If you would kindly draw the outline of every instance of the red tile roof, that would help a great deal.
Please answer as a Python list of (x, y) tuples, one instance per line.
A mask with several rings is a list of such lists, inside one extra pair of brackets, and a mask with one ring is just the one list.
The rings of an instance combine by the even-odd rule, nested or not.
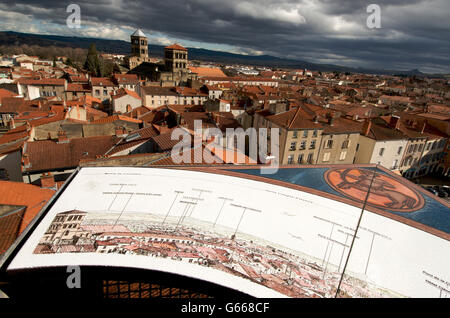
[(175, 90), (179, 95), (184, 96), (193, 96), (208, 97), (208, 95), (200, 92), (199, 90), (187, 87), (175, 87)]
[(6, 97), (2, 99), (2, 104), (0, 107), (0, 113), (20, 113), (30, 111), (48, 111), (49, 109), (48, 105), (45, 104), (44, 101), (29, 101), (22, 98), (10, 97)]
[(45, 86), (64, 86), (66, 81), (65, 79), (56, 79), (44, 78), (42, 79), (37, 79), (39, 80), (33, 79), (19, 79), (17, 82), (22, 85), (26, 85)]
[(178, 142), (179, 144), (179, 140), (172, 140), (172, 130), (157, 136), (151, 138), (159, 147), (162, 151), (168, 151), (172, 149)]
[[(278, 126), (283, 127), (289, 129), (313, 129), (317, 128), (318, 129), (323, 128), (322, 124), (314, 121), (314, 115), (312, 115), (301, 108), (294, 108), (294, 109), (281, 113), (267, 116), (266, 119), (272, 122)], [(261, 115), (264, 111), (260, 113)]]
[(100, 123), (110, 123), (121, 120), (121, 121), (125, 121), (127, 122), (140, 124), (143, 121), (126, 116), (120, 115), (113, 115), (108, 117), (105, 117), (91, 122), (95, 124)]
[(129, 90), (128, 90), (124, 88), (119, 88), (121, 89), (117, 90), (116, 94), (112, 96), (112, 99), (117, 99), (128, 95), (129, 96), (133, 97), (137, 99), (141, 100), (141, 98), (136, 92)]
[(138, 84), (139, 82), (139, 80), (136, 74), (114, 74), (113, 76), (115, 81), (119, 84)]
[(160, 133), (152, 126), (144, 128), (131, 132), (116, 145), (105, 154), (110, 156), (116, 153), (120, 152), (138, 145), (143, 143), (147, 141), (152, 137), (156, 137)]
[(29, 135), (29, 133), (27, 125), (25, 125), (9, 131), (7, 133), (0, 137), (0, 145), (5, 145), (16, 141), (28, 139)]
[(66, 116), (66, 113), (64, 112), (60, 112), (55, 114), (50, 114), (50, 116), (38, 119), (32, 120), (29, 121), (29, 122), (32, 127), (36, 127), (42, 125), (58, 121), (64, 120)]
[(24, 149), (24, 157), (28, 156), (31, 166), (29, 167), (23, 166), (23, 171), (50, 171), (60, 169), (74, 168), (78, 166), (81, 159), (85, 159), (96, 158), (97, 155), (103, 155), (119, 141), (119, 138), (115, 136), (101, 136), (97, 137), (91, 137), (70, 139), (65, 143), (60, 143), (50, 140), (27, 142)]
[(89, 84), (68, 84), (67, 87), (66, 91), (69, 92), (91, 92), (91, 88)]
[(189, 51), (186, 48), (178, 44), (176, 44), (169, 46), (165, 47), (165, 49), (180, 50), (185, 51)]
[(189, 67), (189, 68), (193, 73), (197, 73), (199, 77), (203, 77), (207, 76), (212, 77), (227, 77), (227, 76), (221, 69), (216, 67), (212, 68), (208, 67)]
[(110, 78), (100, 77), (92, 77), (91, 80), (92, 86), (103, 86), (101, 87), (108, 86), (117, 86)]
[(16, 94), (10, 91), (3, 89), (0, 88), (0, 106), (2, 103), (2, 99), (8, 97), (13, 97), (17, 96)]
[[(22, 206), (26, 207), (25, 213), (12, 215), (10, 217), (0, 215), (0, 254), (4, 252), (9, 246), (5, 246), (4, 235), (5, 231), (14, 232), (18, 229), (17, 235), (21, 233), (46, 203), (55, 193), (54, 190), (44, 189), (31, 185), (18, 182), (0, 181), (0, 205), (7, 205)], [(16, 217), (20, 220), (18, 224)]]

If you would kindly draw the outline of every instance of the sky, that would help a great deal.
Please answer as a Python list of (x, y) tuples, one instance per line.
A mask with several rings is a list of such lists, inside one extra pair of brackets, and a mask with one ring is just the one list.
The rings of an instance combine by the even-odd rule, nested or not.
[[(167, 45), (176, 42), (188, 47), (204, 48), (242, 54), (259, 55), (265, 54), (317, 63), (390, 70), (409, 70), (416, 69), (428, 73), (450, 73), (450, 0), (153, 0), (149, 1), (135, 0), (57, 1), (53, 0), (33, 1), (0, 0), (0, 30), (30, 33), (116, 39), (129, 41), (130, 35), (138, 27), (144, 31), (152, 44)], [(71, 13), (66, 11), (68, 4), (78, 4), (81, 11), (81, 28), (71, 30), (65, 22)], [(377, 4), (380, 8), (381, 28), (369, 28), (366, 21), (373, 12), (366, 12), (369, 4)]]

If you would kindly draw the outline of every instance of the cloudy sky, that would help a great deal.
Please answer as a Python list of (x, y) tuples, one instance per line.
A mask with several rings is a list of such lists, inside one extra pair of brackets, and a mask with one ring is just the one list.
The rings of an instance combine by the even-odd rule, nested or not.
[[(0, 30), (45, 34), (51, 34), (127, 40), (136, 27), (141, 27), (154, 44), (166, 44), (177, 42), (189, 47), (198, 47), (254, 55), (267, 54), (319, 63), (326, 63), (356, 67), (403, 70), (418, 69), (424, 72), (450, 72), (450, 0), (444, 0), (156, 0), (128, 0), (64, 1), (48, 0), (34, 1), (0, 0)], [(81, 9), (81, 29), (69, 29), (65, 21), (70, 14), (65, 11), (70, 3), (78, 4)], [(367, 6), (374, 3), (381, 7), (381, 29), (371, 29), (367, 27)]]

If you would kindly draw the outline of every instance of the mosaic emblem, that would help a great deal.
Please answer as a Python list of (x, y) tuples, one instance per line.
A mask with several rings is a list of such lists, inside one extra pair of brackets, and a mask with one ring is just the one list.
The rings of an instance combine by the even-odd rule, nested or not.
[[(410, 212), (418, 210), (424, 206), (424, 198), (419, 192), (411, 188), (392, 177), (379, 173), (375, 174), (367, 204), (375, 207), (398, 212)], [(344, 168), (328, 170), (324, 175), (326, 182), (339, 193), (362, 203), (366, 198), (373, 175), (373, 171), (362, 169)]]

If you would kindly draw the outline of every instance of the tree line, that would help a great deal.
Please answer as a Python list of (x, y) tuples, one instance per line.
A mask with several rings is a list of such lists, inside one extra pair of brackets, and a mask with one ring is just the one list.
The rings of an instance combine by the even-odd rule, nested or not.
[(84, 69), (89, 72), (92, 76), (99, 77), (108, 77), (115, 73), (120, 73), (120, 69), (116, 62), (100, 57), (96, 49), (95, 44), (91, 44), (89, 49), (67, 47), (47, 46), (31, 45), (23, 44), (21, 45), (0, 45), (0, 55), (12, 55), (25, 54), (31, 56), (36, 56), (44, 60), (51, 60), (55, 61), (58, 57), (66, 57), (67, 59), (65, 63), (80, 70)]

